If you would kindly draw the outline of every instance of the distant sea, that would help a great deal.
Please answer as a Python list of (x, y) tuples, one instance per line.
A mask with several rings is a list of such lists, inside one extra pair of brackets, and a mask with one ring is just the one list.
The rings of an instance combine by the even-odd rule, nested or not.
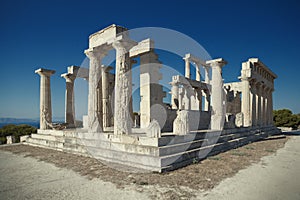
[(22, 124), (26, 124), (34, 127), (39, 128), (39, 122), (16, 122), (12, 123), (0, 123), (0, 128), (1, 128), (6, 125), (11, 124), (19, 125)]

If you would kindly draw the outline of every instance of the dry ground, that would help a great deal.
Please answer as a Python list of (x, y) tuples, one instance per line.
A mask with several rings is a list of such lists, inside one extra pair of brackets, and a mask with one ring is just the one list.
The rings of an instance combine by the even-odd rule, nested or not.
[(156, 192), (151, 192), (153, 198), (174, 199), (189, 199), (193, 197), (195, 190), (205, 191), (213, 188), (224, 179), (234, 175), (240, 170), (260, 161), (261, 158), (267, 155), (274, 154), (279, 148), (283, 148), (289, 137), (281, 136), (276, 136), (240, 147), (208, 158), (202, 161), (177, 170), (161, 174), (155, 173), (131, 173), (116, 170), (105, 165), (93, 158), (85, 157), (57, 151), (24, 145), (17, 145), (1, 147), (0, 150), (9, 151), (16, 154), (20, 154), (26, 157), (32, 157), (44, 162), (52, 163), (57, 167), (70, 169), (81, 175), (91, 179), (99, 178), (104, 181), (114, 183), (117, 187), (121, 188), (133, 185), (136, 190), (143, 192), (147, 192), (147, 186), (154, 188), (169, 188), (162, 190), (156, 189)]

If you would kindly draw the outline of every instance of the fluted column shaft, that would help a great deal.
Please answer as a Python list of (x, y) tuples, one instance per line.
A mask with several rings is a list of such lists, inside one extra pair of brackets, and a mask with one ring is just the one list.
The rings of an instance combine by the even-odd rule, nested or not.
[(251, 86), (251, 95), (250, 93), (251, 102), (250, 100), (251, 106), (251, 112), (252, 126), (256, 126), (257, 124), (257, 114), (256, 116), (257, 110), (257, 100), (256, 95), (257, 97), (256, 93), (257, 89), (256, 91), (256, 86), (254, 81), (252, 81)]
[[(171, 90), (171, 103), (172, 109), (179, 109), (179, 87), (177, 83), (171, 82), (172, 87)], [(176, 100), (177, 98), (178, 108), (175, 102), (175, 98)]]
[(120, 135), (121, 134), (130, 134), (132, 131), (132, 122), (130, 114), (130, 101), (132, 90), (132, 84), (130, 81), (130, 74), (131, 66), (129, 54), (129, 49), (133, 47), (134, 45), (132, 42), (123, 40), (125, 41), (114, 41), (113, 46), (116, 50), (116, 58), (115, 81), (115, 94), (114, 117), (114, 134)]
[(261, 126), (262, 122), (262, 102), (261, 95), (262, 97), (261, 92), (262, 92), (261, 88), (261, 85), (259, 84), (257, 84), (257, 91), (256, 98), (257, 100), (256, 104), (257, 102), (256, 110), (257, 114), (256, 112), (257, 118), (256, 116), (257, 120), (257, 125), (260, 126)]
[(103, 130), (103, 122), (102, 115), (103, 117), (102, 102), (102, 83), (101, 76), (102, 74), (101, 61), (104, 56), (105, 58), (106, 52), (101, 50), (102, 49), (89, 49), (85, 51), (85, 54), (89, 57), (90, 61), (89, 74), (89, 84), (88, 105), (88, 126), (89, 132), (94, 133), (102, 132)]
[(251, 123), (250, 108), (250, 84), (248, 79), (247, 78), (243, 78), (241, 79), (242, 83), (242, 102), (241, 109), (244, 117), (243, 121), (243, 125), (246, 127), (248, 127), (252, 125)]
[(212, 71), (212, 77), (211, 84), (212, 88), (211, 95), (212, 102), (211, 103), (212, 107), (211, 124), (211, 129), (214, 130), (222, 130), (224, 125), (225, 117), (225, 111), (224, 106), (225, 108), (224, 101), (225, 99), (223, 85), (222, 72), (222, 68), (226, 63), (227, 62), (222, 59), (218, 59), (210, 61), (209, 61), (211, 65)]
[(102, 93), (103, 119), (103, 127), (110, 127), (111, 125), (112, 110), (111, 109), (111, 102), (109, 102), (109, 71), (112, 70), (112, 67), (108, 66), (103, 66), (102, 64)]
[(56, 72), (53, 70), (43, 69), (41, 68), (37, 70), (34, 72), (40, 75), (40, 129), (42, 130), (49, 129), (52, 122), (52, 114), (51, 95), (50, 76), (54, 74)]
[(198, 64), (196, 64), (196, 81), (201, 81), (201, 76), (200, 65)]
[(190, 78), (191, 73), (190, 70), (190, 62), (188, 58), (183, 59), (185, 60), (185, 76), (186, 78)]
[(62, 74), (62, 77), (65, 78), (66, 82), (65, 101), (65, 122), (67, 123), (67, 127), (70, 128), (76, 127), (75, 126), (75, 114), (74, 95), (74, 83), (76, 76), (71, 74)]

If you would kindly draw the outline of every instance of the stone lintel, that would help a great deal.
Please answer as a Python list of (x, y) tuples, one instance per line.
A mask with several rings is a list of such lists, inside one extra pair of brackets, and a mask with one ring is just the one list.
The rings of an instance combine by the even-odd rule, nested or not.
[(189, 86), (187, 85), (189, 85), (194, 88), (199, 88), (204, 90), (207, 89), (209, 89), (210, 91), (211, 87), (209, 84), (202, 82), (197, 81), (195, 80), (189, 79), (183, 76), (182, 76), (177, 75), (172, 77), (172, 82), (168, 83), (172, 85), (178, 84), (185, 85)]
[(241, 92), (242, 90), (242, 83), (240, 82), (229, 82), (231, 83), (226, 83), (225, 82), (224, 87), (230, 86), (230, 89), (234, 91)]
[(154, 41), (153, 41), (149, 38), (141, 41), (129, 51), (129, 56), (132, 58), (136, 57), (144, 53), (150, 52), (150, 51), (154, 49)]
[(127, 31), (128, 29), (124, 27), (113, 24), (109, 26), (95, 33), (94, 33), (89, 36), (89, 47), (91, 48), (95, 47), (100, 46), (107, 43), (109, 41), (113, 40), (119, 36), (121, 34), (128, 35)]
[(40, 69), (35, 70), (35, 74), (36, 73), (40, 75), (50, 76), (53, 75), (56, 71), (55, 70), (51, 70), (42, 68), (38, 68)]
[(227, 64), (227, 61), (222, 58), (218, 58), (216, 59), (211, 60), (207, 61), (206, 60), (206, 64), (207, 64), (211, 66), (215, 63), (218, 63), (220, 67), (221, 67)]
[(186, 53), (184, 58), (183, 58), (184, 60), (188, 59), (189, 61), (194, 63), (199, 66), (202, 65), (200, 66), (204, 66), (208, 67), (210, 65), (206, 65), (208, 64), (203, 60), (195, 56), (190, 53), (187, 54)]

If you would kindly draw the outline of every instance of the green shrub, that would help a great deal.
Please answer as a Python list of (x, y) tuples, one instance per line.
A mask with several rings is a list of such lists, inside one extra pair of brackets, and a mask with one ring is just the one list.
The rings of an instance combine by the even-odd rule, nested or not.
[(16, 142), (19, 142), (20, 140), (20, 136), (26, 135), (30, 135), (32, 133), (36, 133), (37, 131), (38, 130), (34, 127), (26, 124), (17, 125), (11, 124), (7, 124), (9, 125), (6, 125), (1, 128), (0, 129), (0, 138), (2, 138), (1, 141), (2, 142), (6, 143), (6, 136), (10, 136), (11, 135), (15, 136)]
[(300, 114), (293, 114), (292, 111), (291, 111), (287, 109), (282, 109), (280, 110), (274, 110), (273, 113), (273, 118), (275, 125), (275, 126), (280, 127), (293, 127), (291, 128), (296, 129), (299, 127), (300, 123)]

